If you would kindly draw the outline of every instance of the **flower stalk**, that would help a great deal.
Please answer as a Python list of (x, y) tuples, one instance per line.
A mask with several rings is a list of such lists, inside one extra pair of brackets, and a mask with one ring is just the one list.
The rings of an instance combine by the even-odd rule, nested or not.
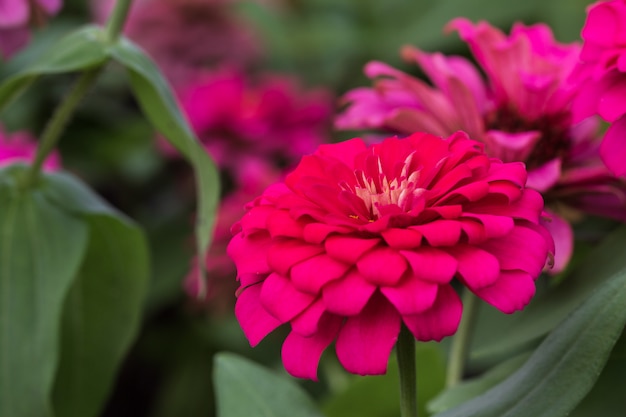
[(456, 334), (454, 335), (449, 359), (446, 381), (446, 387), (450, 388), (458, 384), (462, 380), (468, 355), (474, 328), (477, 317), (478, 309), (478, 299), (471, 291), (465, 290), (463, 297), (463, 316)]
[[(37, 180), (43, 164), (46, 158), (55, 147), (59, 139), (76, 109), (91, 87), (95, 82), (105, 64), (103, 63), (82, 73), (63, 101), (59, 105), (56, 109), (52, 117), (48, 122), (41, 136), (40, 143), (33, 163), (25, 179), (25, 186), (32, 186)], [(106, 35), (109, 43), (114, 43), (118, 38), (128, 14), (132, 0), (118, 0), (107, 24)]]
[(400, 401), (401, 417), (418, 417), (417, 406), (417, 390), (416, 373), (415, 350), (415, 340), (413, 336), (403, 323), (402, 328), (400, 332), (396, 348), (396, 352), (398, 361), (400, 380)]

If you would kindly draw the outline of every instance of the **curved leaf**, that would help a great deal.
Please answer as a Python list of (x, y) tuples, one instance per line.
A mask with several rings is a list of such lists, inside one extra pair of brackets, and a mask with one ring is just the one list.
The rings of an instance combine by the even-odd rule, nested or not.
[(46, 417), (52, 415), (50, 397), (57, 361), (60, 327), (63, 303), (79, 268), (87, 242), (88, 232), (85, 222), (52, 204), (37, 190), (21, 191), (11, 175), (24, 170), (25, 166), (15, 166), (0, 171), (0, 260), (0, 416), (23, 417)]
[(211, 241), (215, 214), (219, 197), (219, 177), (215, 164), (199, 142), (180, 110), (177, 102), (168, 85), (153, 62), (137, 47), (125, 38), (121, 38), (117, 44), (112, 47), (111, 54), (114, 59), (126, 67), (129, 72), (131, 83), (134, 93), (144, 112), (156, 129), (161, 132), (172, 145), (178, 149), (181, 153), (193, 166), (196, 176), (199, 204), (196, 220), (197, 224), (196, 229), (198, 251), (201, 256), (206, 252)]
[(524, 365), (514, 374), (502, 383), (480, 396), (458, 407), (437, 415), (439, 417), (560, 417), (570, 413), (591, 389), (607, 360), (626, 323), (626, 268), (615, 274), (553, 331), (548, 336)]
[(17, 97), (41, 75), (71, 72), (92, 67), (104, 63), (108, 57), (108, 47), (104, 39), (103, 29), (94, 25), (90, 25), (70, 34), (62, 39), (55, 45), (40, 60), (30, 67), (9, 78), (0, 85), (0, 111)]
[(244, 416), (265, 417), (321, 417), (322, 415), (308, 396), (293, 380), (281, 377), (251, 361), (230, 353), (220, 353), (215, 356), (214, 385), (216, 390), (217, 410), (218, 417), (240, 417)]

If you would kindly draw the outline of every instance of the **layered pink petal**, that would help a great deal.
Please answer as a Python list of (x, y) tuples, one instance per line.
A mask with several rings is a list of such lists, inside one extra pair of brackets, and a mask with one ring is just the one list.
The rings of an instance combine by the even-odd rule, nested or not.
[(254, 348), (262, 339), (279, 326), (282, 322), (266, 311), (263, 307), (260, 300), (261, 285), (256, 285), (247, 288), (239, 294), (235, 307), (235, 315), (246, 337)]
[(400, 329), (400, 316), (387, 300), (379, 296), (372, 298), (360, 315), (348, 318), (338, 334), (336, 345), (337, 357), (345, 369), (352, 373), (363, 375), (379, 375), (385, 373), (389, 356), (397, 340)]
[(402, 316), (403, 321), (416, 339), (421, 341), (440, 340), (455, 333), (461, 320), (462, 310), (462, 304), (460, 299), (452, 287), (448, 286), (441, 286), (438, 292), (434, 305), (428, 310), (420, 314)]
[(475, 290), (476, 295), (482, 299), (505, 313), (509, 314), (522, 309), (528, 304), (535, 292), (535, 285), (533, 277), (528, 273), (521, 271), (502, 271), (500, 277), (493, 285)]
[(626, 161), (626, 115), (621, 117), (610, 126), (604, 136), (600, 149), (600, 153), (605, 164), (616, 176), (626, 176), (626, 164), (623, 162)]
[(344, 316), (353, 316), (360, 313), (371, 298), (377, 287), (362, 276), (356, 269), (353, 269), (341, 279), (333, 281), (324, 286), (322, 294), (324, 302), (329, 312)]

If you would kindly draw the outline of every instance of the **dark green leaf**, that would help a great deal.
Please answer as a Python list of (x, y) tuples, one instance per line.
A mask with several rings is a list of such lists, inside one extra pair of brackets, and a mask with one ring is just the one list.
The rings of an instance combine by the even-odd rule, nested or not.
[(294, 381), (276, 374), (251, 361), (229, 353), (221, 353), (216, 355), (214, 369), (214, 384), (216, 391), (218, 417), (240, 417), (244, 416), (265, 417), (321, 417), (322, 415), (308, 396)]
[(192, 165), (196, 174), (199, 203), (197, 215), (197, 227), (196, 231), (199, 254), (204, 254), (208, 248), (212, 236), (214, 217), (219, 197), (219, 177), (215, 165), (190, 128), (178, 105), (168, 85), (153, 62), (138, 48), (123, 37), (113, 48), (111, 52), (114, 59), (126, 67), (129, 72), (131, 83), (134, 93), (144, 112), (153, 124), (166, 138), (173, 145), (185, 156)]
[(62, 334), (61, 358), (54, 389), (54, 407), (58, 416), (69, 417), (84, 417), (97, 416), (109, 392), (121, 361), (132, 343), (138, 330), (148, 277), (148, 255), (146, 241), (140, 229), (122, 218), (110, 215), (93, 214), (87, 216), (90, 236), (86, 255), (77, 278), (65, 303)]
[(104, 34), (102, 28), (95, 26), (87, 26), (63, 38), (46, 54), (32, 66), (9, 78), (0, 85), (0, 111), (16, 98), (33, 82), (41, 75), (64, 73), (90, 68), (105, 62), (107, 58), (107, 45), (104, 39)]
[(57, 362), (60, 327), (63, 303), (79, 268), (87, 245), (88, 230), (83, 220), (66, 212), (48, 201), (39, 190), (22, 191), (18, 187), (13, 174), (23, 174), (25, 166), (13, 166), (0, 171), (0, 379), (0, 416), (15, 417), (46, 417), (52, 415), (50, 396)]
[[(553, 331), (548, 336), (537, 349), (528, 361), (512, 376), (484, 394), (458, 407), (437, 415), (437, 417), (562, 417), (570, 413), (591, 389), (602, 369), (626, 322), (626, 269), (617, 272)], [(590, 274), (589, 279), (599, 278)]]

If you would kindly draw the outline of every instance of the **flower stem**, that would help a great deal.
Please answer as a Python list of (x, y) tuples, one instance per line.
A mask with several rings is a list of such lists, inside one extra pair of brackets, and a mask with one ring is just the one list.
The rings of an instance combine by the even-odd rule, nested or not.
[(96, 79), (100, 72), (101, 66), (82, 73), (64, 100), (56, 109), (52, 117), (47, 124), (41, 136), (35, 159), (30, 169), (26, 178), (26, 186), (31, 186), (36, 182), (43, 164), (47, 156), (54, 148), (72, 115), (74, 111), (93, 83)]
[(403, 323), (402, 326), (396, 348), (399, 369), (400, 383), (400, 401), (401, 417), (417, 417), (417, 393), (416, 374), (415, 351), (415, 339)]
[(457, 331), (453, 338), (448, 367), (446, 382), (446, 386), (449, 388), (458, 384), (462, 379), (464, 372), (467, 358), (469, 353), (469, 349), (478, 311), (477, 297), (470, 291), (466, 289), (463, 298), (463, 314), (461, 322)]
[(106, 33), (107, 39), (110, 43), (114, 43), (117, 39), (123, 28), (125, 22), (133, 0), (117, 0), (113, 11), (107, 23)]

